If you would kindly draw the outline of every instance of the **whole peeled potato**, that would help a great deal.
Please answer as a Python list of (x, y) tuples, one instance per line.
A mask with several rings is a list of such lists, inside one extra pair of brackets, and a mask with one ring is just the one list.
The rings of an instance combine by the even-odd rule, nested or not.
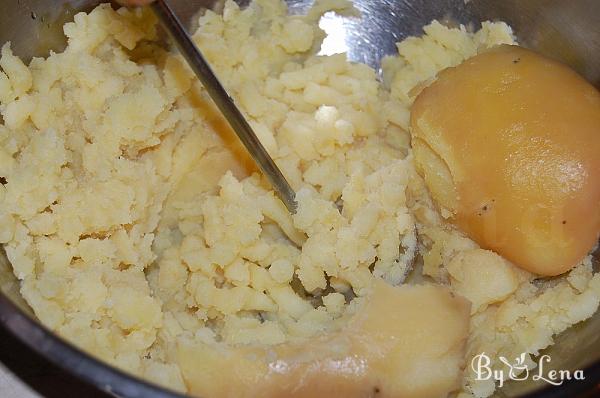
[(444, 70), (432, 84), (420, 93), (412, 108), (411, 129), (416, 164), (437, 204), (450, 212), (450, 220), (484, 248), (493, 250), (524, 269), (542, 275), (557, 275), (565, 272), (578, 263), (594, 246), (600, 230), (600, 93), (568, 67), (517, 46), (501, 46), (467, 60), (457, 67)]

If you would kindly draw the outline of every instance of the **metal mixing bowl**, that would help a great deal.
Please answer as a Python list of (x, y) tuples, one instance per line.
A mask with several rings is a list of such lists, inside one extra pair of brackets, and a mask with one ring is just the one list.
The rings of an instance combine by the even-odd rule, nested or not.
[[(342, 32), (346, 47), (351, 60), (365, 62), (377, 68), (381, 57), (395, 52), (394, 43), (409, 35), (421, 34), (421, 27), (434, 19), (443, 19), (451, 23), (461, 23), (474, 28), (483, 20), (503, 20), (511, 25), (522, 44), (569, 64), (595, 85), (600, 87), (600, 0), (355, 0), (356, 7), (362, 12), (363, 18), (359, 20), (348, 20), (335, 24)], [(28, 346), (47, 359), (100, 389), (124, 397), (181, 397), (176, 394), (121, 372), (90, 357), (59, 338), (39, 324), (30, 309), (20, 296), (18, 285), (6, 258), (3, 254), (0, 258), (0, 325)], [(60, 50), (65, 46), (61, 26), (78, 11), (92, 9), (99, 1), (88, 0), (0, 0), (0, 44), (11, 40), (14, 51), (25, 59), (47, 55), (50, 49)], [(594, 317), (570, 329), (556, 338), (556, 344), (546, 351), (552, 358), (552, 368), (569, 370), (584, 369), (586, 381), (566, 382), (562, 386), (554, 387), (530, 381), (509, 383), (497, 393), (497, 397), (525, 396), (530, 397), (572, 397), (584, 391), (594, 396), (600, 382), (600, 312)], [(169, 0), (184, 23), (191, 23), (193, 17), (199, 10), (214, 5), (212, 0)], [(291, 12), (303, 12), (313, 0), (288, 0)]]

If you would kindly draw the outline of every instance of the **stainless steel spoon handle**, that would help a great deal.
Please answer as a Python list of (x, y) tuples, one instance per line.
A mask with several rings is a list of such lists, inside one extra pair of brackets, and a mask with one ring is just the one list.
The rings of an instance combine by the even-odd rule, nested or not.
[(284, 176), (253, 131), (251, 127), (215, 75), (199, 50), (185, 30), (182, 25), (165, 0), (156, 0), (151, 6), (162, 25), (171, 36), (180, 51), (212, 99), (267, 178), (291, 214), (295, 214), (297, 207), (295, 199), (295, 193)]

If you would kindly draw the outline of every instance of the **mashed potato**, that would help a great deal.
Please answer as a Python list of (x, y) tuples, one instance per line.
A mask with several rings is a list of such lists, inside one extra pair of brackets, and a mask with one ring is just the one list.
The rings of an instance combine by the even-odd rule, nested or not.
[[(33, 59), (28, 66), (12, 54), (9, 42), (2, 47), (0, 63), (0, 175), (8, 182), (0, 187), (0, 239), (21, 285), (21, 293), (42, 323), (86, 351), (122, 369), (183, 392), (193, 387), (193, 368), (202, 365), (202, 357), (181, 357), (182, 347), (266, 347), (306, 342), (312, 336), (338, 332), (359, 314), (380, 279), (392, 285), (421, 281), (445, 285), (472, 303), (461, 396), (487, 397), (495, 391), (494, 381), (477, 381), (465, 365), (480, 352), (513, 358), (524, 352), (534, 355), (551, 344), (553, 335), (593, 315), (600, 301), (600, 278), (592, 274), (590, 258), (550, 285), (532, 283), (535, 277), (475, 244), (445, 223), (434, 207), (422, 180), (415, 172), (407, 133), (411, 105), (420, 88), (440, 71), (498, 43), (515, 43), (510, 28), (502, 23), (484, 23), (477, 34), (431, 22), (422, 38), (411, 37), (398, 44), (398, 56), (384, 59), (385, 87), (369, 66), (347, 62), (345, 55), (315, 56), (324, 35), (317, 25), (321, 10), (347, 8), (346, 2), (319, 3), (307, 16), (288, 16), (283, 1), (257, 0), (244, 10), (228, 0), (221, 15), (208, 10), (201, 18), (195, 40), (256, 131), (257, 135), (298, 193), (299, 211), (292, 218), (259, 174), (180, 56), (158, 46), (154, 17), (146, 10), (117, 10), (103, 4), (88, 14), (81, 13), (63, 28), (69, 43), (64, 52)], [(423, 261), (408, 279), (418, 248)]]

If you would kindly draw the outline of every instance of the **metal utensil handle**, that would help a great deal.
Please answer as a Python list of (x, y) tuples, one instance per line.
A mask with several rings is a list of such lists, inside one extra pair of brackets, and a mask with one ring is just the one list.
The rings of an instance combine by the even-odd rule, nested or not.
[(152, 3), (152, 9), (162, 24), (172, 37), (178, 48), (210, 96), (232, 128), (247, 149), (285, 205), (290, 213), (295, 214), (297, 207), (295, 199), (295, 193), (280, 170), (259, 140), (242, 114), (217, 78), (199, 50), (185, 30), (182, 25), (165, 0), (158, 0)]

